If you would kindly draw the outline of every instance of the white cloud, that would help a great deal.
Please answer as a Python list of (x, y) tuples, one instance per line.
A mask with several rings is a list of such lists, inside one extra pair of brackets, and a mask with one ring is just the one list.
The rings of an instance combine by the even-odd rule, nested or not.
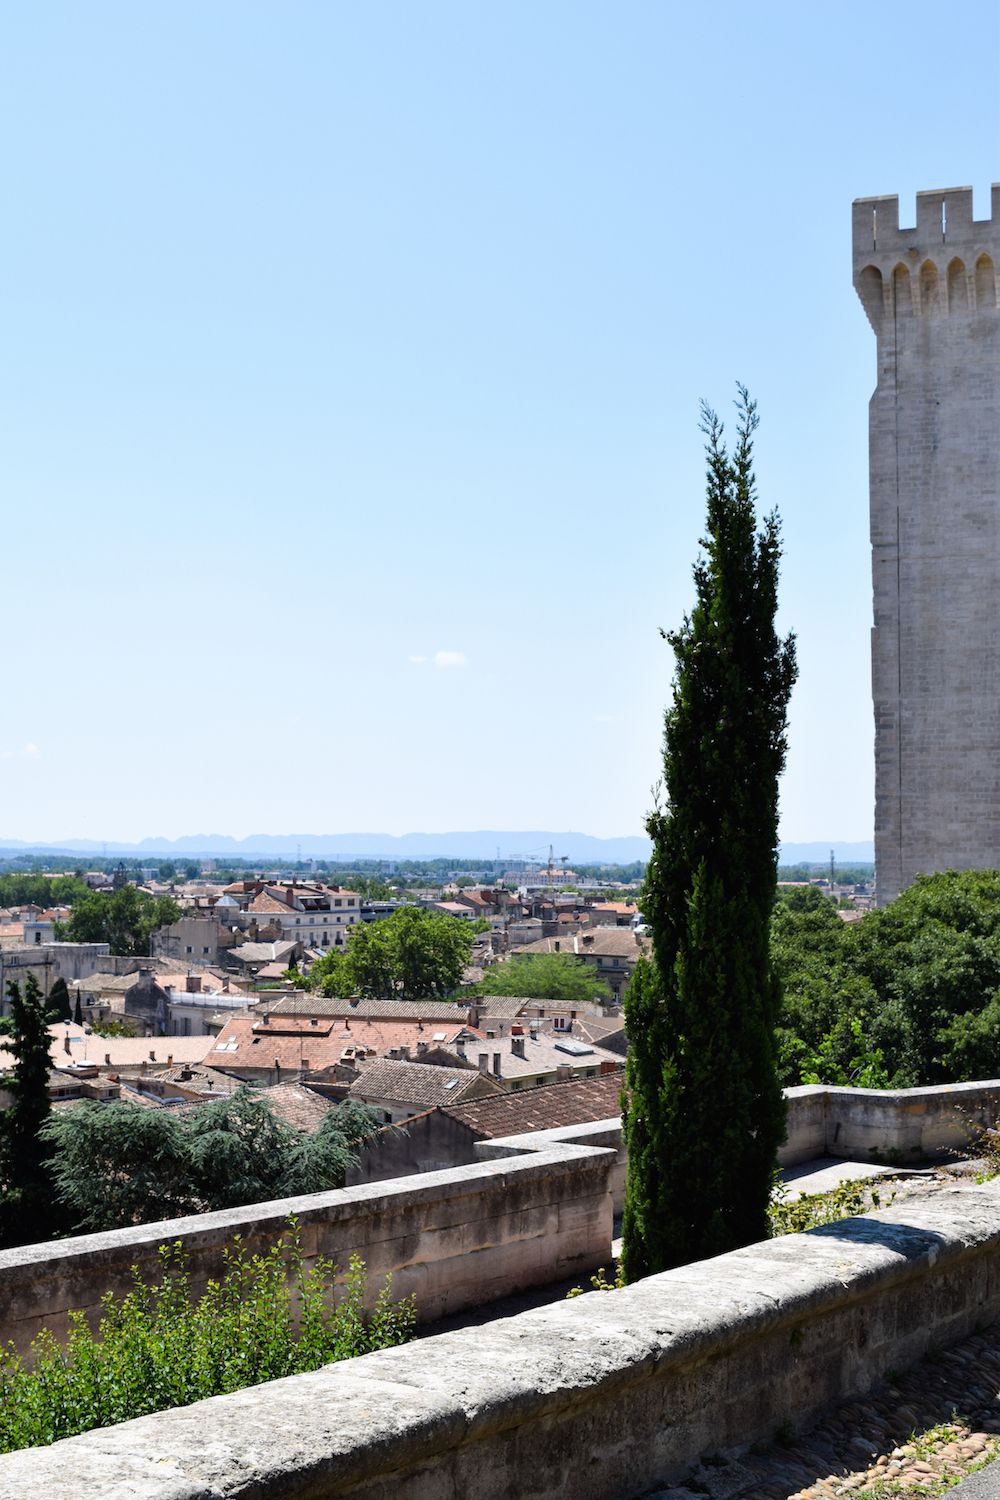
[(425, 655), (412, 655), (408, 657), (408, 663), (415, 665), (422, 665), (426, 663), (427, 659)]
[(464, 668), (468, 666), (468, 659), (463, 652), (439, 650), (435, 653), (433, 661), (436, 668)]
[(21, 760), (37, 761), (41, 754), (39, 747), (36, 743), (28, 741), (20, 750), (7, 750), (0, 752), (0, 760), (6, 761)]

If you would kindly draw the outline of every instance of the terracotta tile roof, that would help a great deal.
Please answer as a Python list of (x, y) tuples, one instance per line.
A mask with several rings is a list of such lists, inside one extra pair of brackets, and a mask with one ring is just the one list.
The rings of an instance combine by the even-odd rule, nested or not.
[(443, 1046), (462, 1031), (461, 1023), (450, 1026), (429, 1022), (364, 1019), (357, 1016), (317, 1018), (269, 1012), (266, 1021), (263, 1015), (231, 1016), (217, 1037), (204, 1039), (208, 1046), (204, 1060), (211, 1066), (230, 1071), (256, 1073), (273, 1070), (276, 1062), (282, 1070), (326, 1073), (348, 1056), (382, 1055), (395, 1048), (406, 1046), (415, 1054), (419, 1043)]
[(288, 915), (290, 908), (287, 903), (276, 899), (267, 892), (262, 892), (251, 901), (247, 909), (251, 913), (267, 913)]
[(521, 1092), (442, 1106), (440, 1111), (468, 1126), (479, 1138), (493, 1138), (614, 1118), (621, 1113), (620, 1098), (623, 1076), (619, 1073), (595, 1078), (548, 1084)]
[(364, 1065), (361, 1074), (349, 1090), (350, 1097), (362, 1101), (383, 1101), (424, 1107), (459, 1100), (473, 1088), (480, 1092), (486, 1084), (498, 1091), (498, 1086), (483, 1077), (477, 1069), (460, 1069), (382, 1058)]
[(326, 997), (303, 992), (281, 998), (268, 1006), (257, 1006), (274, 1014), (369, 1019), (393, 1019), (411, 1021), (444, 1021), (458, 1025), (466, 1023), (469, 1017), (469, 1005), (428, 1000), (416, 1002), (393, 1000), (353, 1000), (336, 997)]
[[(545, 1033), (531, 1032), (523, 1037), (525, 1052), (524, 1058), (514, 1052), (511, 1037), (468, 1042), (465, 1056), (476, 1063), (480, 1054), (489, 1053), (491, 1069), (493, 1053), (500, 1052), (500, 1077), (505, 1081), (534, 1078), (540, 1075), (555, 1075), (558, 1068), (569, 1067), (576, 1073), (585, 1073), (602, 1068), (620, 1070), (623, 1064), (622, 1057), (591, 1042), (575, 1037), (570, 1033), (551, 1032)], [(450, 1052), (457, 1054), (454, 1044), (441, 1044)]]
[(316, 1133), (327, 1114), (335, 1107), (333, 1103), (313, 1090), (298, 1083), (281, 1083), (273, 1086), (263, 1091), (263, 1096), (273, 1108), (275, 1114), (288, 1125), (295, 1129), (309, 1133)]
[[(626, 957), (637, 959), (642, 951), (638, 936), (631, 928), (610, 926), (587, 928), (580, 933), (554, 938), (546, 937), (523, 946), (518, 950), (518, 954), (549, 953), (557, 951), (583, 957), (589, 955)], [(556, 942), (560, 944), (559, 950), (555, 946)]]
[[(161, 1068), (166, 1065), (168, 1056), (177, 1064), (202, 1061), (214, 1041), (213, 1037), (161, 1037), (157, 1038), (117, 1037), (104, 1038), (71, 1022), (57, 1022), (50, 1027), (51, 1053), (55, 1066), (61, 1067), (67, 1061), (87, 1061), (103, 1069), (135, 1068), (145, 1063), (152, 1069), (158, 1063)], [(5, 1042), (0, 1039), (0, 1069), (14, 1061)], [(111, 1057), (110, 1063), (105, 1062), (106, 1055)]]

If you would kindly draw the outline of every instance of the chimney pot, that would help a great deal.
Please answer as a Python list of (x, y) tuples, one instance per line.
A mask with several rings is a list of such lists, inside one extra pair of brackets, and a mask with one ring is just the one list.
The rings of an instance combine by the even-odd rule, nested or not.
[(487, 1074), (489, 1070), (489, 1055), (486, 1053), (480, 1053), (478, 1056), (478, 1063), (479, 1071), (484, 1074)]

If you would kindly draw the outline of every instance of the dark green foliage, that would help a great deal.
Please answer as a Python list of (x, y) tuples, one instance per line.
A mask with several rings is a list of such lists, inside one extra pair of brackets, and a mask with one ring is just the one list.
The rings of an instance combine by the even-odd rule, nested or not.
[(54, 983), (50, 989), (46, 1005), (47, 1014), (51, 1022), (60, 1021), (69, 1021), (71, 1017), (71, 1007), (69, 991), (65, 980), (60, 977)]
[(181, 1117), (165, 1111), (136, 1110), (132, 1105), (86, 1102), (52, 1116), (42, 1136), (54, 1153), (51, 1168), (56, 1190), (76, 1233), (103, 1230), (341, 1187), (358, 1147), (380, 1128), (375, 1114), (352, 1101), (330, 1111), (312, 1136), (283, 1124), (274, 1114), (266, 1098), (244, 1085), (227, 1099), (211, 1102)]
[(79, 991), (77, 991), (73, 1011), (73, 1020), (75, 1025), (82, 1027), (83, 1023), (82, 1005)]
[(575, 1002), (600, 1001), (610, 999), (610, 992), (591, 965), (572, 954), (564, 953), (516, 954), (506, 962), (491, 965), (474, 989), (481, 994), (518, 996)]
[(308, 978), (311, 987), (326, 995), (358, 995), (364, 998), (412, 1000), (449, 997), (457, 988), (471, 956), (473, 941), (472, 924), (447, 914), (407, 905), (381, 921), (357, 924), (350, 929), (345, 952), (332, 951), (313, 965)]
[(48, 1079), (51, 1066), (47, 1008), (34, 975), (28, 973), (22, 989), (15, 981), (8, 984), (11, 1030), (8, 1046), (14, 1057), (14, 1067), (4, 1082), (13, 1099), (11, 1105), (0, 1113), (0, 1245), (9, 1246), (36, 1242), (49, 1238), (58, 1228), (58, 1218), (52, 1203), (51, 1148), (41, 1135), (42, 1128), (50, 1113)]
[(334, 1293), (334, 1266), (322, 1257), (305, 1266), (295, 1219), (268, 1254), (249, 1256), (239, 1241), (227, 1252), (225, 1274), (197, 1300), (192, 1300), (187, 1263), (179, 1244), (161, 1246), (161, 1280), (150, 1287), (137, 1279), (134, 1289), (123, 1297), (104, 1296), (98, 1334), (92, 1334), (82, 1313), (70, 1314), (71, 1329), (65, 1348), (47, 1331), (34, 1341), (27, 1363), (9, 1349), (0, 1353), (0, 1452), (45, 1445), (72, 1435), (243, 1388), (407, 1341), (413, 1334), (415, 1310), (412, 1298), (394, 1302), (388, 1277), (370, 1312), (365, 1310), (366, 1280), (364, 1263), (353, 1255), (338, 1300)]
[(125, 956), (148, 956), (152, 933), (160, 927), (177, 921), (182, 913), (179, 905), (171, 897), (156, 897), (129, 884), (122, 884), (111, 892), (88, 891), (74, 902), (68, 922), (58, 925), (58, 936), (71, 941), (84, 942), (109, 942), (111, 954)]
[(870, 1086), (904, 1087), (996, 1077), (1000, 1072), (1000, 873), (989, 871), (955, 871), (920, 877), (893, 903), (848, 926), (837, 917), (830, 902), (815, 892), (799, 892), (779, 897), (772, 923), (772, 953), (785, 990), (779, 1032), (784, 1084), (815, 1081)]
[(56, 905), (69, 905), (89, 893), (89, 888), (84, 880), (70, 875), (49, 876), (11, 873), (0, 876), (0, 906), (15, 906), (34, 904), (44, 909)]
[(647, 821), (653, 847), (641, 905), (652, 934), (652, 957), (638, 966), (625, 1000), (630, 1046), (623, 1103), (629, 1165), (623, 1233), (623, 1263), (628, 1280), (764, 1238), (775, 1154), (784, 1134), (784, 1106), (776, 1071), (775, 1029), (781, 994), (769, 957), (769, 926), (776, 881), (777, 781), (784, 764), (787, 703), (796, 672), (793, 641), (779, 641), (774, 628), (780, 548), (778, 521), (770, 516), (758, 530), (751, 459), (756, 410), (741, 387), (736, 449), (728, 455), (715, 413), (703, 410), (708, 462), (708, 510), (704, 552), (694, 567), (696, 604), (678, 631), (667, 636), (676, 658), (673, 697), (665, 719), (663, 784), (667, 801)]

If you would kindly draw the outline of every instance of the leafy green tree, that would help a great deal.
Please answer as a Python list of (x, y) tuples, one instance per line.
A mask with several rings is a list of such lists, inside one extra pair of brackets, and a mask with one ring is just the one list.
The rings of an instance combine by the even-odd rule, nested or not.
[(156, 897), (128, 883), (111, 892), (90, 891), (73, 904), (68, 921), (58, 927), (58, 936), (77, 942), (108, 942), (112, 954), (124, 956), (144, 956), (149, 953), (151, 936), (159, 928), (177, 921), (181, 914), (181, 907), (169, 896)]
[(47, 1081), (51, 1070), (49, 1024), (45, 1002), (35, 977), (29, 972), (22, 987), (15, 981), (7, 985), (12, 1031), (7, 1045), (14, 1057), (14, 1066), (4, 1083), (12, 1098), (11, 1106), (0, 1112), (0, 1242), (4, 1247), (47, 1240), (59, 1224), (52, 1204), (51, 1151), (41, 1132), (51, 1112)]
[(582, 1003), (610, 999), (610, 991), (594, 971), (593, 967), (574, 955), (566, 953), (541, 953), (537, 954), (515, 954), (508, 961), (490, 966), (474, 989), (481, 994), (520, 996)]
[(444, 998), (456, 991), (471, 955), (473, 940), (471, 924), (446, 914), (406, 905), (381, 921), (357, 924), (350, 929), (345, 952), (331, 951), (312, 965), (308, 983), (323, 994), (412, 1001), (428, 998)]
[(211, 1102), (182, 1117), (165, 1111), (140, 1111), (127, 1104), (86, 1102), (52, 1116), (41, 1134), (53, 1153), (51, 1170), (57, 1194), (77, 1232), (101, 1230), (341, 1187), (358, 1148), (380, 1128), (375, 1114), (353, 1102), (329, 1111), (315, 1135), (297, 1131), (276, 1117), (266, 1097), (243, 1085), (226, 1099)]
[(767, 1209), (777, 1148), (784, 1136), (784, 1103), (777, 1075), (776, 1025), (781, 995), (769, 952), (769, 928), (776, 883), (778, 778), (785, 762), (787, 704), (796, 673), (794, 642), (775, 635), (780, 543), (778, 520), (771, 515), (758, 530), (752, 458), (756, 408), (741, 386), (736, 446), (729, 455), (716, 414), (703, 407), (708, 467), (706, 536), (694, 572), (696, 599), (692, 613), (668, 638), (676, 659), (672, 700), (665, 717), (663, 784), (667, 801), (647, 821), (653, 847), (641, 905), (652, 935), (653, 955), (638, 964), (624, 1002), (630, 1045), (623, 1102), (629, 1158), (623, 1233), (623, 1265), (628, 1280), (763, 1239), (768, 1233)]

